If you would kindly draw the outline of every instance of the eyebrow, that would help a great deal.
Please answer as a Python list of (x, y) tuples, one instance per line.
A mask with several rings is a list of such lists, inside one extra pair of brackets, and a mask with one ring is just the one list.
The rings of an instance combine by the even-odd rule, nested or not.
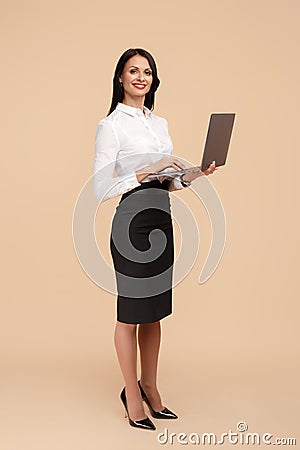
[[(138, 68), (140, 67), (136, 66), (130, 66), (129, 68), (133, 67)], [(147, 70), (151, 70), (151, 68), (147, 67), (149, 68), (144, 69)]]

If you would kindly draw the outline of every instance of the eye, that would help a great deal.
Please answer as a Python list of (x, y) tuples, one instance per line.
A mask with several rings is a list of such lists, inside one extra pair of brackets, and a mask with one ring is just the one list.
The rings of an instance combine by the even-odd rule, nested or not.
[[(149, 76), (153, 73), (152, 72), (148, 70), (145, 72), (147, 76), (148, 74)], [(135, 69), (132, 69), (131, 68), (130, 73), (134, 73), (138, 70)]]

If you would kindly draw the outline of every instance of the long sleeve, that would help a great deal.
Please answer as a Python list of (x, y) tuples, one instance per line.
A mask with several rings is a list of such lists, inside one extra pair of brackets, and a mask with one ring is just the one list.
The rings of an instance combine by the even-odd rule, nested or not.
[(113, 177), (118, 151), (120, 150), (120, 146), (118, 138), (111, 123), (107, 121), (101, 120), (97, 127), (95, 141), (95, 151), (93, 177), (93, 184), (94, 194), (97, 200), (103, 202), (110, 198), (115, 197), (128, 191), (141, 184), (137, 179), (135, 171), (131, 170), (128, 174), (121, 176)]

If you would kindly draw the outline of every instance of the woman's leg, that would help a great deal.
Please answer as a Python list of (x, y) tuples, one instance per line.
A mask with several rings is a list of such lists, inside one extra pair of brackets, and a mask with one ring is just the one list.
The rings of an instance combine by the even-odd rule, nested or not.
[(144, 408), (143, 403), (137, 381), (137, 343), (136, 334), (137, 324), (128, 324), (117, 321), (115, 326), (114, 341), (119, 363), (125, 383), (125, 393), (127, 401), (127, 406), (130, 418), (133, 420), (140, 420), (146, 418), (146, 414)]
[(140, 382), (151, 404), (152, 408), (156, 411), (162, 410), (164, 406), (162, 404), (160, 396), (156, 385), (157, 383), (157, 374), (158, 360), (161, 336), (161, 331), (160, 320), (152, 323), (139, 324), (138, 335), (138, 341), (140, 350), (141, 368), (141, 375)]

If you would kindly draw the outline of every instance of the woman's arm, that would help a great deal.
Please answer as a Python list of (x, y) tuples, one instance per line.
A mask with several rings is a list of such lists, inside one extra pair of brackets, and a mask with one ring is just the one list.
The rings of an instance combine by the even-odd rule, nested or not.
[[(189, 186), (192, 182), (193, 181), (200, 176), (212, 174), (215, 170), (219, 170), (215, 166), (215, 160), (205, 171), (193, 172), (185, 174), (180, 177), (173, 177), (169, 182), (169, 186), (168, 190), (170, 191), (179, 190)], [(173, 145), (168, 129), (168, 124), (167, 119), (163, 118), (165, 123), (166, 131), (167, 133), (169, 138), (170, 146), (169, 150), (170, 154), (173, 154)]]
[(128, 191), (141, 184), (134, 171), (130, 171), (127, 175), (115, 177), (113, 177), (114, 170), (118, 152), (120, 149), (119, 141), (112, 124), (104, 119), (102, 119), (97, 126), (95, 141), (95, 151), (93, 177), (93, 184), (94, 194), (97, 200), (103, 202), (110, 198), (115, 197)]
[(142, 180), (146, 178), (149, 174), (153, 174), (153, 171), (150, 171), (146, 169), (148, 168), (143, 168), (135, 171), (137, 180), (141, 183)]

